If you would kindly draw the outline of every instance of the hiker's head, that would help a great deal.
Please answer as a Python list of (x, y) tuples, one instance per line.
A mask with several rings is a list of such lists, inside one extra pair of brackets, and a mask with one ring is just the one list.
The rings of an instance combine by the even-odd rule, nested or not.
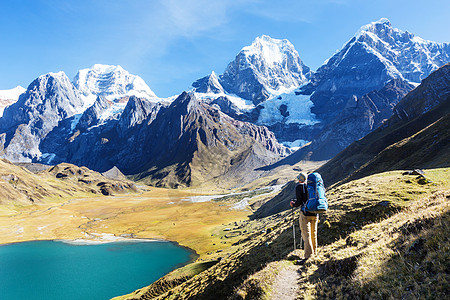
[(297, 176), (297, 180), (301, 183), (304, 183), (307, 179), (307, 174), (304, 172), (299, 172), (301, 173)]

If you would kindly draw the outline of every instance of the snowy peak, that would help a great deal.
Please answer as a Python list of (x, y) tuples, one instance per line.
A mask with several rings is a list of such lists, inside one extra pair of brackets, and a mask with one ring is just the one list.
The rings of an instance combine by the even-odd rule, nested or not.
[(219, 80), (215, 72), (213, 71), (212, 70), (211, 74), (195, 81), (192, 85), (195, 89), (196, 92), (201, 93), (212, 93), (217, 94), (224, 93), (224, 90), (222, 86), (219, 82)]
[(315, 105), (315, 113), (330, 112), (330, 107), (342, 104), (354, 95), (361, 96), (372, 91), (381, 89), (390, 79), (401, 79), (417, 85), (432, 72), (450, 61), (450, 44), (426, 41), (408, 32), (394, 28), (388, 20), (384, 18), (361, 27), (348, 43), (344, 45), (342, 49), (325, 62), (313, 75), (309, 84), (301, 88), (301, 93), (309, 95), (316, 92), (312, 99)]
[(359, 36), (361, 34), (365, 32), (370, 32), (379, 35), (382, 33), (386, 32), (390, 32), (394, 30), (399, 31), (398, 29), (394, 29), (392, 26), (391, 22), (386, 18), (381, 18), (380, 20), (364, 25), (359, 29), (355, 36)]
[(285, 39), (281, 40), (272, 38), (266, 35), (262, 35), (261, 37), (257, 37), (250, 46), (247, 46), (242, 49), (241, 52), (247, 58), (240, 67), (243, 69), (250, 67), (258, 67), (253, 64), (249, 58), (253, 57), (258, 58), (261, 64), (272, 67), (277, 65), (282, 64), (288, 54), (298, 54), (293, 45), (289, 41)]
[(12, 89), (6, 90), (0, 90), (0, 118), (3, 114), (4, 108), (16, 102), (21, 94), (23, 94), (26, 90), (26, 89), (20, 86), (16, 86), (18, 87)]
[(387, 66), (390, 74), (395, 78), (402, 78), (414, 83), (418, 83), (440, 67), (450, 61), (450, 44), (427, 41), (408, 32), (393, 27), (388, 19), (384, 18), (366, 25), (361, 27), (349, 44), (356, 47), (360, 44), (369, 52), (378, 57), (381, 62)]
[(97, 96), (103, 96), (112, 101), (127, 96), (135, 96), (150, 99), (157, 97), (140, 76), (133, 75), (119, 66), (95, 64), (92, 68), (83, 69), (78, 72), (73, 81), (74, 86), (76, 87), (85, 98), (88, 106), (93, 104)]
[(15, 87), (15, 88), (7, 90), (0, 90), (0, 100), (13, 100), (17, 101), (20, 95), (26, 91), (26, 89), (20, 86)]
[(228, 93), (235, 94), (247, 100), (252, 100), (255, 105), (266, 100), (272, 96), (291, 91), (306, 82), (309, 78), (311, 73), (309, 68), (304, 65), (293, 45), (286, 39), (280, 40), (265, 35), (257, 37), (251, 45), (244, 47), (236, 57), (234, 61), (230, 63), (220, 78), (220, 83)]

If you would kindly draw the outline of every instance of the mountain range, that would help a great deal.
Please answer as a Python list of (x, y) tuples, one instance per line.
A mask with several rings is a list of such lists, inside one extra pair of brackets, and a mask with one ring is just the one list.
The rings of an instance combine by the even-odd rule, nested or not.
[[(159, 99), (140, 77), (129, 73), (119, 66), (95, 65), (91, 68), (80, 70), (71, 82), (63, 72), (45, 74), (33, 81), (25, 91), (17, 88), (13, 94), (18, 100), (6, 107), (0, 121), (0, 147), (2, 157), (15, 162), (38, 162), (50, 164), (65, 162), (75, 163), (103, 172), (116, 166), (126, 174), (155, 185), (174, 186), (193, 185), (208, 181), (217, 183), (226, 180), (243, 183), (260, 176), (255, 170), (289, 155), (293, 150), (281, 145), (301, 147), (293, 156), (298, 160), (304, 159), (323, 160), (330, 159), (349, 145), (384, 124), (395, 113), (408, 110), (399, 104), (404, 97), (434, 71), (450, 61), (450, 45), (426, 41), (408, 32), (394, 28), (386, 18), (362, 27), (342, 48), (313, 73), (304, 63), (289, 40), (280, 40), (264, 35), (242, 49), (220, 76), (214, 72), (194, 82), (190, 91), (168, 99)], [(247, 171), (254, 175), (236, 175)]]
[[(383, 18), (361, 27), (342, 49), (329, 58), (317, 71), (313, 72), (298, 59), (296, 64), (288, 63), (290, 58), (300, 56), (293, 47), (281, 46), (289, 43), (264, 36), (255, 40), (250, 46), (244, 47), (227, 68), (222, 75), (211, 74), (195, 82), (193, 86), (201, 96), (211, 103), (220, 102), (221, 109), (232, 117), (268, 127), (284, 145), (299, 147), (311, 142), (298, 156), (315, 160), (328, 160), (355, 140), (359, 139), (379, 126), (381, 122), (392, 115), (393, 109), (400, 99), (413, 89), (432, 72), (450, 61), (450, 45), (446, 43), (438, 43), (424, 40), (406, 31), (394, 28), (388, 19)], [(265, 58), (276, 46), (279, 50), (272, 60)], [(245, 86), (247, 90), (254, 90), (255, 97), (240, 91)], [(295, 80), (286, 75), (286, 70), (297, 76)], [(230, 74), (234, 74), (234, 85), (229, 84)], [(272, 79), (276, 84), (270, 87), (267, 78)], [(259, 69), (270, 70), (268, 77)], [(242, 78), (246, 78), (245, 85), (241, 84)], [(265, 89), (257, 88), (264, 83)], [(273, 62), (284, 61), (280, 65)]]

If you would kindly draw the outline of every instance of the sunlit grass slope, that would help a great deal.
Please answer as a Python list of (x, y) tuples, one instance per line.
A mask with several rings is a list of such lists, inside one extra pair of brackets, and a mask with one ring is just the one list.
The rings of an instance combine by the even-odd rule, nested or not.
[[(448, 293), (449, 265), (449, 240), (448, 236), (449, 216), (450, 176), (448, 168), (425, 170), (425, 176), (415, 175), (402, 175), (402, 171), (394, 171), (370, 176), (331, 188), (328, 192), (330, 210), (326, 215), (322, 215), (319, 226), (319, 255), (298, 267), (299, 278), (288, 278), (284, 280), (296, 280), (299, 288), (297, 297), (309, 299), (394, 299), (445, 298)], [(303, 255), (302, 250), (293, 251), (292, 228), (292, 216), (286, 211), (265, 218), (249, 221), (246, 226), (254, 226), (234, 246), (234, 250), (223, 254), (217, 263), (211, 261), (211, 267), (201, 271), (195, 276), (177, 276), (173, 273), (150, 286), (121, 299), (269, 299), (275, 288), (274, 283), (282, 270), (292, 265), (292, 260)]]

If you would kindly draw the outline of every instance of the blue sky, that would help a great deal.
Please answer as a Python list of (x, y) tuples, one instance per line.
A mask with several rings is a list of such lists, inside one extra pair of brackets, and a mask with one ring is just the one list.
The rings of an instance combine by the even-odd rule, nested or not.
[(50, 72), (64, 71), (72, 80), (78, 70), (90, 67), (95, 63), (119, 65), (133, 74), (140, 75), (158, 96), (165, 97), (178, 94), (189, 87), (193, 81), (214, 71), (220, 75), (242, 47), (249, 45), (258, 35), (267, 34), (274, 38), (286, 38), (292, 42), (305, 64), (315, 70), (350, 39), (361, 26), (384, 17), (388, 18), (394, 27), (411, 32), (425, 39), (440, 42), (450, 42), (450, 1), (438, 0), (418, 1), (388, 0), (276, 0), (72, 0), (0, 0), (0, 89), (9, 89), (19, 85), (26, 87), (38, 76)]

